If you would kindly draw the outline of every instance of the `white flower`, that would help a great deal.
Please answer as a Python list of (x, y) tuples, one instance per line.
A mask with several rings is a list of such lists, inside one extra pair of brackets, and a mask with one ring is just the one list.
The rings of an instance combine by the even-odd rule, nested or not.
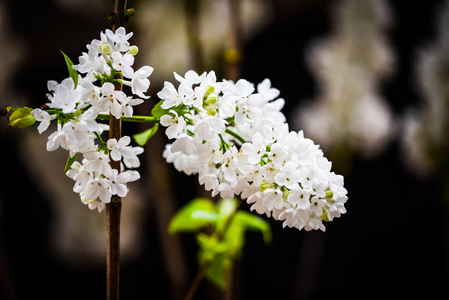
[(326, 205), (326, 200), (318, 198), (319, 197), (312, 197), (310, 207), (311, 213), (312, 211), (315, 215), (320, 216), (323, 214), (323, 210), (325, 203)]
[(196, 84), (197, 84), (201, 83), (206, 76), (206, 72), (202, 73), (204, 74), (199, 75), (194, 71), (192, 70), (190, 70), (186, 72), (184, 78), (175, 72), (174, 73), (174, 77), (181, 83), (185, 83), (190, 87)]
[(226, 121), (215, 117), (207, 116), (196, 122), (194, 132), (197, 137), (201, 140), (203, 140), (207, 141), (213, 139), (213, 137), (224, 133), (226, 129), (225, 125)]
[(202, 144), (198, 146), (198, 156), (201, 161), (207, 164), (210, 160), (211, 161), (215, 164), (220, 164), (223, 160), (223, 154), (220, 149), (220, 143), (218, 140), (214, 139), (208, 139), (205, 144)]
[(270, 153), (269, 151), (268, 156), (268, 157), (272, 162), (274, 166), (280, 167), (288, 158), (288, 153), (285, 149), (285, 145), (283, 145), (279, 143), (275, 143), (271, 145)]
[(236, 171), (238, 164), (237, 155), (237, 151), (236, 147), (233, 147), (224, 153), (223, 162), (221, 166), (221, 170), (223, 174), (224, 179), (230, 182), (233, 182), (237, 177)]
[(105, 208), (106, 207), (106, 203), (98, 200), (97, 199), (91, 200), (89, 200), (82, 195), (80, 194), (81, 201), (86, 205), (88, 205), (88, 206), (90, 210), (94, 210), (96, 209), (99, 211), (97, 212), (102, 212)]
[(267, 189), (263, 192), (264, 196), (263, 201), (263, 205), (269, 210), (273, 210), (274, 208), (279, 209), (283, 208), (284, 203), (283, 198), (283, 194), (281, 190), (280, 189), (276, 189), (270, 188), (271, 189)]
[(130, 54), (123, 54), (119, 52), (114, 52), (111, 54), (112, 62), (112, 67), (117, 71), (121, 71), (125, 73), (132, 74), (133, 70), (132, 66), (134, 63), (134, 56)]
[(107, 147), (110, 151), (110, 155), (113, 160), (117, 161), (121, 160), (122, 156), (125, 158), (130, 158), (134, 157), (134, 153), (132, 147), (127, 145), (129, 145), (132, 139), (128, 136), (122, 136), (118, 141), (114, 138), (107, 141)]
[(126, 94), (121, 91), (116, 91), (114, 85), (109, 82), (105, 82), (101, 88), (102, 97), (98, 105), (99, 109), (102, 111), (106, 111), (110, 110), (110, 113), (118, 119), (122, 116), (123, 108), (119, 100), (126, 101)]
[(257, 186), (260, 186), (264, 179), (266, 170), (262, 166), (258, 165), (255, 166), (249, 165), (244, 168), (246, 175), (247, 180)]
[(112, 195), (116, 195), (120, 197), (124, 197), (126, 196), (128, 192), (128, 187), (127, 189), (126, 183), (130, 181), (131, 177), (131, 174), (127, 172), (126, 171), (119, 174), (117, 169), (113, 169), (111, 174), (109, 178), (110, 184), (110, 191)]
[(299, 183), (301, 177), (300, 173), (297, 169), (297, 164), (291, 161), (289, 161), (283, 166), (282, 166), (281, 170), (274, 178), (275, 182), (280, 186), (284, 186), (291, 190), (296, 188), (299, 186), (298, 181)]
[(256, 210), (257, 213), (262, 214), (266, 214), (268, 217), (272, 214), (271, 213), (263, 203), (264, 195), (261, 191), (257, 192), (247, 198), (247, 203), (249, 204), (253, 204), (250, 208), (251, 211)]
[(66, 175), (70, 178), (71, 178), (76, 181), (75, 182), (73, 189), (74, 192), (79, 193), (83, 191), (86, 187), (88, 182), (93, 179), (93, 177), (91, 173), (85, 168), (85, 166), (76, 161), (72, 164), (70, 171), (69, 169), (66, 173)]
[(130, 117), (129, 118), (133, 116), (133, 110), (134, 112), (133, 106), (139, 105), (140, 104), (144, 102), (142, 99), (134, 99), (131, 97), (126, 97), (124, 98), (120, 98), (120, 100), (119, 100), (122, 107), (123, 113), (126, 117)]
[(160, 124), (165, 127), (167, 127), (166, 131), (165, 132), (168, 138), (171, 139), (178, 137), (179, 135), (185, 131), (186, 127), (186, 123), (183, 117), (178, 117), (177, 111), (171, 110), (169, 111), (171, 115), (167, 114), (162, 116), (160, 119)]
[(134, 34), (131, 32), (127, 34), (125, 29), (124, 27), (120, 27), (114, 32), (108, 29), (105, 30), (106, 35), (109, 39), (115, 43), (115, 48), (117, 51), (124, 52), (128, 51), (130, 45), (128, 41), (132, 36)]
[(87, 73), (86, 77), (89, 81), (93, 81), (97, 78), (94, 77), (105, 73), (110, 75), (111, 69), (102, 55), (99, 56), (99, 48), (95, 48), (95, 47), (91, 45), (87, 45), (88, 53), (83, 52), (79, 59), (79, 65), (73, 65), (74, 69), (83, 74)]
[(65, 79), (60, 83), (62, 84), (54, 85), (54, 82), (49, 82), (49, 86), (53, 86), (53, 89), (49, 91), (53, 91), (53, 95), (49, 95), (48, 99), (52, 102), (47, 104), (50, 108), (57, 108), (62, 109), (62, 112), (66, 114), (70, 113), (74, 113), (77, 104), (81, 99), (81, 94), (82, 94), (81, 90), (82, 88), (78, 86), (75, 90), (75, 85), (73, 79), (69, 77)]
[(178, 92), (172, 83), (166, 81), (165, 80), (163, 89), (159, 92), (158, 91), (157, 95), (159, 98), (164, 100), (163, 105), (162, 103), (161, 108), (166, 109), (179, 105), (182, 101), (181, 97), (178, 93)]
[(279, 96), (280, 92), (278, 89), (274, 88), (271, 87), (271, 81), (267, 78), (257, 85), (257, 89), (258, 93), (262, 96), (263, 100), (267, 102), (273, 100)]
[[(143, 66), (138, 70), (134, 72), (129, 72), (132, 70), (126, 69), (123, 72), (124, 76), (132, 80), (131, 81), (129, 85), (130, 85), (132, 90), (132, 93), (144, 99), (148, 99), (149, 97), (150, 96), (146, 96), (142, 93), (148, 92), (147, 91), (150, 85), (150, 82), (148, 78), (152, 73), (154, 69), (152, 67), (148, 66)], [(124, 81), (125, 85), (126, 81)]]
[(235, 123), (240, 126), (247, 122), (247, 118), (248, 119), (256, 120), (262, 117), (262, 112), (261, 103), (262, 97), (258, 94), (254, 94), (239, 103), (239, 108), (235, 116)]
[(206, 191), (211, 191), (209, 190), (217, 189), (219, 184), (219, 181), (216, 175), (214, 174), (207, 174), (199, 177), (199, 182), (200, 184), (205, 186)]
[(298, 188), (293, 189), (287, 199), (288, 202), (292, 205), (302, 210), (304, 210), (308, 209), (310, 205), (310, 201), (309, 200), (311, 196), (311, 193), (307, 190), (302, 189), (298, 187)]
[(94, 200), (98, 198), (103, 202), (108, 204), (111, 200), (111, 195), (112, 197), (109, 187), (109, 180), (108, 180), (104, 178), (97, 178), (88, 182), (85, 192), (85, 196), (88, 201), (90, 200)]
[(46, 111), (39, 109), (34, 109), (31, 113), (36, 120), (37, 121), (41, 122), (40, 123), (37, 129), (40, 134), (46, 130), (49, 126), (51, 121), (55, 119), (56, 117), (56, 115), (51, 115), (46, 112)]
[(99, 152), (95, 150), (94, 150), (83, 153), (83, 155), (86, 160), (84, 164), (87, 170), (92, 173), (99, 174), (103, 174), (107, 177), (111, 176), (112, 170), (112, 169), (110, 165), (109, 164), (109, 157), (103, 151)]
[(292, 208), (287, 208), (279, 214), (278, 219), (281, 220), (285, 220), (283, 223), (283, 227), (285, 227), (287, 226), (291, 228), (292, 227), (297, 227), (301, 219), (297, 216), (299, 213), (296, 209)]
[(257, 132), (253, 137), (252, 139), (252, 143), (244, 143), (241, 148), (243, 152), (247, 155), (248, 155), (248, 162), (251, 164), (258, 164), (260, 161), (262, 156), (265, 154), (266, 150), (266, 145), (261, 134)]
[(172, 144), (171, 151), (174, 152), (181, 152), (187, 155), (191, 155), (195, 152), (197, 148), (194, 139), (186, 134), (182, 133), (182, 134), (178, 135), (178, 139)]
[(136, 146), (137, 147), (132, 147), (132, 149), (133, 155), (130, 157), (125, 157), (123, 158), (123, 162), (127, 168), (138, 168), (140, 165), (140, 161), (138, 157), (136, 156), (141, 154), (145, 151), (144, 150), (142, 147)]

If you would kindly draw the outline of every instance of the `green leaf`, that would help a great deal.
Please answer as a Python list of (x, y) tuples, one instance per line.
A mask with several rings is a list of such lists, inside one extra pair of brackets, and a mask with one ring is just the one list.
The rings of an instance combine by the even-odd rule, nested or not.
[(168, 232), (172, 235), (181, 232), (194, 232), (214, 222), (217, 216), (214, 204), (210, 199), (204, 198), (195, 198), (184, 206), (173, 216), (171, 220), (168, 228)]
[(164, 100), (161, 100), (154, 106), (151, 112), (152, 116), (157, 117), (155, 118), (160, 119), (160, 117), (166, 114), (168, 114), (169, 109), (165, 109), (161, 108), (162, 103), (163, 105)]
[(242, 252), (243, 247), (245, 243), (245, 227), (239, 222), (234, 218), (226, 233), (224, 241), (227, 251), (228, 255), (233, 259), (239, 257)]
[(155, 118), (159, 119), (164, 115), (169, 114), (171, 109), (172, 110), (174, 111), (179, 115), (177, 116), (181, 116), (189, 112), (189, 107), (188, 107), (183, 104), (181, 104), (175, 107), (172, 107), (168, 109), (163, 109), (161, 106), (165, 100), (162, 100), (156, 104), (153, 108), (151, 112), (152, 116), (157, 117)]
[(200, 265), (208, 264), (205, 277), (221, 289), (225, 289), (229, 282), (229, 277), (232, 266), (232, 259), (227, 248), (227, 244), (224, 242), (219, 242), (216, 236), (202, 233), (197, 234), (197, 240), (199, 247), (198, 260)]
[(132, 136), (133, 138), (139, 146), (144, 146), (153, 135), (157, 132), (159, 125), (159, 123), (156, 123), (153, 127), (140, 133), (136, 134), (135, 134)]
[(229, 198), (227, 199), (221, 199), (217, 205), (218, 213), (218, 218), (216, 226), (217, 227), (217, 231), (221, 231), (223, 227), (226, 223), (226, 221), (235, 211), (237, 209), (238, 203), (237, 199), (233, 198)]
[(230, 280), (230, 272), (232, 268), (233, 264), (232, 259), (225, 253), (221, 253), (223, 254), (216, 255), (214, 259), (208, 269), (206, 273), (206, 278), (210, 280), (214, 284), (221, 289), (224, 290), (227, 288)]
[(73, 63), (67, 55), (62, 51), (60, 52), (63, 54), (65, 61), (66, 62), (70, 77), (73, 79), (75, 87), (76, 89), (78, 82), (78, 75), (77, 71), (73, 69)]
[(243, 211), (239, 211), (236, 215), (234, 221), (240, 223), (245, 229), (250, 230), (260, 231), (262, 233), (264, 241), (267, 244), (271, 243), (272, 239), (271, 230), (269, 223), (264, 219), (256, 215)]
[(78, 153), (76, 153), (72, 158), (69, 154), (64, 170), (64, 175), (69, 169), (70, 171), (70, 169), (73, 164), (77, 159), (78, 155)]

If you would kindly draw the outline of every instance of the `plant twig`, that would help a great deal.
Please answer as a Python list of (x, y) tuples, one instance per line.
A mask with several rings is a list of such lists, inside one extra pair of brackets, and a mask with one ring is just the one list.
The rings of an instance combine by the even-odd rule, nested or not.
[[(111, 203), (107, 204), (106, 210), (107, 216), (107, 300), (119, 300), (120, 266), (120, 230), (121, 208), (121, 199), (116, 194), (111, 198)], [(125, 16), (127, 0), (115, 0), (114, 11), (112, 22), (112, 29), (113, 31), (125, 25)], [(109, 134), (110, 139), (114, 138), (118, 141), (121, 137), (121, 119), (116, 119), (113, 115), (109, 115), (109, 125), (110, 129)], [(120, 170), (120, 161), (115, 161), (111, 159), (110, 164), (113, 169)], [(123, 90), (122, 83), (114, 82), (115, 90)]]

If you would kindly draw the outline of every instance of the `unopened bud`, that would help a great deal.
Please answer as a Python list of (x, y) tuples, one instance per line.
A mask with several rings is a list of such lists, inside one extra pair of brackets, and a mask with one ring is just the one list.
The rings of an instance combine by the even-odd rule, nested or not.
[(291, 192), (292, 191), (286, 188), (284, 189), (283, 190), (283, 195), (284, 199), (288, 199), (289, 195), (290, 197)]
[(208, 106), (206, 109), (207, 114), (211, 116), (215, 116), (216, 112), (216, 108), (212, 106)]
[(260, 191), (263, 192), (267, 189), (271, 188), (272, 187), (270, 183), (269, 182), (264, 180), (264, 182), (263, 180), (260, 187)]
[(208, 85), (206, 88), (206, 94), (209, 95), (214, 92), (214, 86), (212, 85)]
[(327, 189), (325, 198), (328, 199), (332, 199), (333, 195), (333, 192), (329, 190), (328, 191)]
[(130, 46), (128, 50), (128, 53), (134, 56), (138, 53), (139, 50), (137, 46), (133, 45), (134, 46)]
[(28, 107), (22, 107), (14, 108), (10, 106), (7, 107), (3, 109), (7, 112), (5, 114), (9, 121), (8, 125), (9, 125), (15, 128), (22, 129), (26, 128), (32, 125), (36, 122), (36, 120), (31, 113), (32, 109)]
[(327, 222), (330, 221), (329, 216), (328, 218), (328, 213), (325, 209), (321, 217), (323, 220)]
[(216, 96), (210, 96), (206, 99), (206, 103), (209, 105), (213, 105), (216, 104), (217, 100)]
[(109, 43), (105, 42), (102, 42), (99, 46), (99, 48), (100, 52), (101, 52), (107, 55), (112, 53), (112, 47)]

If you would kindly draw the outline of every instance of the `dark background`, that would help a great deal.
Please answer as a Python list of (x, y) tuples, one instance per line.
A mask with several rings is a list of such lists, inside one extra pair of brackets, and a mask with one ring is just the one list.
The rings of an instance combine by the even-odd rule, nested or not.
[[(249, 233), (242, 259), (235, 267), (233, 299), (327, 299), (331, 297), (360, 298), (388, 297), (448, 299), (447, 215), (442, 206), (442, 194), (436, 178), (419, 179), (406, 168), (402, 160), (398, 139), (394, 140), (380, 156), (370, 160), (354, 157), (352, 172), (345, 177), (345, 186), (349, 192), (348, 213), (326, 225), (326, 233), (282, 229), (281, 223), (270, 219), (273, 236), (273, 245), (264, 246), (258, 233)], [(54, 214), (27, 168), (27, 159), (18, 150), (20, 141), (15, 130), (6, 126), (6, 120), (1, 121), (2, 170), (0, 176), (0, 299), (33, 299), (37, 296), (62, 299), (103, 299), (105, 294), (105, 266), (79, 267), (67, 264), (54, 255), (49, 247), (49, 227)], [(312, 98), (317, 92), (316, 82), (305, 61), (304, 51), (313, 38), (323, 36), (330, 31), (329, 9), (336, 1), (285, 1), (274, 1), (273, 21), (244, 45), (245, 59), (242, 68), (242, 77), (256, 84), (268, 76), (286, 101), (285, 114), (293, 110), (301, 99)], [(40, 106), (45, 102), (46, 80), (66, 77), (66, 70), (58, 51), (62, 48), (72, 58), (84, 51), (85, 43), (110, 26), (105, 16), (71, 13), (49, 0), (33, 4), (9, 0), (4, 2), (11, 30), (26, 40), (26, 60), (17, 71), (12, 86), (31, 98), (30, 106)], [(394, 17), (394, 25), (388, 32), (390, 42), (396, 54), (396, 73), (383, 87), (382, 93), (398, 117), (411, 107), (419, 107), (421, 100), (413, 80), (417, 48), (433, 40), (435, 36), (435, 18), (444, 1), (396, 1), (389, 1)], [(147, 211), (150, 216), (144, 226), (142, 254), (121, 268), (121, 299), (169, 299), (175, 293), (164, 267), (155, 220), (156, 212), (150, 206)], [(178, 206), (193, 198), (195, 192), (181, 192), (182, 187), (191, 186), (195, 179), (169, 169), (176, 183)], [(181, 236), (191, 282), (196, 272), (196, 246), (193, 237)], [(197, 299), (217, 299), (217, 293), (206, 283), (202, 283)], [(129, 1), (128, 7), (138, 7), (138, 1)], [(6, 99), (0, 99), (1, 105), (10, 104)], [(127, 29), (133, 30), (132, 19)], [(153, 93), (159, 89), (152, 85)]]

